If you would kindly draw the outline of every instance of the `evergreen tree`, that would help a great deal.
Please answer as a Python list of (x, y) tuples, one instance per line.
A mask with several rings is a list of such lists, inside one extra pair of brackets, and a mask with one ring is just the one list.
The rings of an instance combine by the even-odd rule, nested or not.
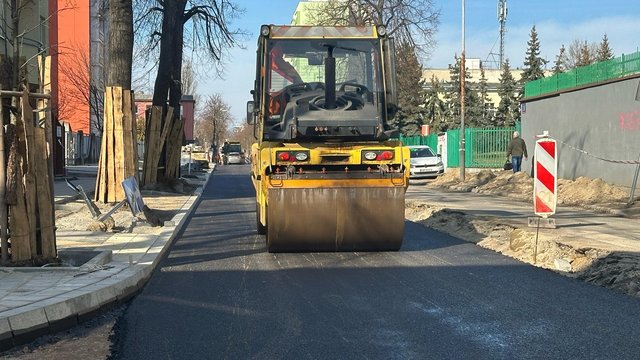
[(514, 126), (517, 120), (520, 118), (519, 103), (517, 95), (517, 83), (511, 73), (508, 58), (503, 65), (498, 88), (498, 93), (501, 99), (496, 114), (496, 121), (499, 126)]
[(478, 85), (478, 98), (479, 114), (478, 125), (481, 127), (485, 127), (494, 126), (493, 118), (492, 113), (489, 108), (490, 100), (488, 96), (488, 87), (487, 80), (484, 68), (481, 64), (480, 73), (480, 77)]
[(430, 125), (434, 131), (438, 132), (447, 130), (446, 117), (447, 111), (445, 102), (440, 98), (440, 94), (442, 91), (439, 80), (433, 75), (430, 80), (430, 89), (427, 91), (425, 107), (425, 117), (426, 123)]
[(527, 42), (528, 48), (526, 52), (526, 57), (524, 61), (524, 66), (521, 81), (523, 83), (539, 79), (544, 77), (544, 73), (543, 68), (548, 61), (540, 57), (540, 44), (535, 26), (533, 26), (530, 33), (530, 40)]
[(419, 135), (424, 116), (424, 106), (426, 95), (424, 88), (425, 81), (422, 78), (422, 67), (417, 57), (414, 47), (409, 43), (405, 42), (398, 45), (396, 53), (398, 96), (399, 110), (395, 117), (396, 125), (405, 136)]
[(603, 38), (600, 44), (599, 44), (596, 57), (596, 61), (604, 61), (609, 60), (614, 58), (614, 55), (612, 50), (610, 47), (607, 35), (605, 33), (603, 37)]
[(567, 70), (567, 61), (566, 50), (564, 44), (563, 44), (560, 49), (555, 61), (553, 69), (553, 74), (557, 74)]
[[(460, 126), (461, 114), (461, 101), (460, 66), (460, 59), (456, 57), (456, 61), (454, 65), (449, 65), (450, 77), (450, 90), (445, 94), (445, 98), (448, 110), (448, 115), (447, 128), (457, 128)], [(465, 86), (464, 90), (465, 94), (465, 98), (464, 102), (465, 106), (465, 126), (475, 126), (478, 118), (477, 107), (478, 99), (474, 92), (471, 88), (469, 79), (471, 79), (470, 71), (465, 71)]]

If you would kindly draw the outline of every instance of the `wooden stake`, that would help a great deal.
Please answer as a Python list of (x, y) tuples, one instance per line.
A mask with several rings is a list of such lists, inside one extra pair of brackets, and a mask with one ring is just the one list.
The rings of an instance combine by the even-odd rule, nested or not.
[[(9, 260), (8, 245), (8, 234), (7, 230), (8, 222), (8, 212), (6, 200), (6, 183), (7, 185), (6, 176), (6, 164), (5, 159), (6, 159), (4, 139), (5, 127), (1, 125), (0, 130), (0, 234), (1, 260), (2, 264), (6, 264)], [(2, 124), (5, 121), (1, 120)]]
[(24, 90), (21, 103), (22, 111), (22, 119), (24, 127), (25, 142), (27, 154), (26, 160), (27, 170), (24, 175), (25, 191), (27, 209), (27, 213), (29, 224), (29, 239), (31, 246), (31, 253), (32, 257), (37, 256), (37, 235), (36, 231), (37, 227), (37, 209), (36, 186), (35, 159), (36, 149), (34, 136), (33, 113), (32, 108), (29, 103), (29, 96), (27, 90)]
[(56, 257), (55, 230), (54, 200), (50, 188), (50, 181), (47, 163), (45, 129), (36, 127), (35, 131), (36, 161), (35, 165), (36, 175), (37, 197), (38, 217), (40, 226), (41, 254), (44, 258), (51, 258)]

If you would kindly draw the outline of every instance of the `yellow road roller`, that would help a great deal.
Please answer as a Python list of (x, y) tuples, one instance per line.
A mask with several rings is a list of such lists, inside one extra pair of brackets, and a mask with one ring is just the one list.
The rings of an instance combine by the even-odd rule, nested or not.
[(253, 100), (247, 103), (247, 121), (254, 126), (255, 141), (251, 150), (251, 175), (256, 193), (256, 217), (258, 233), (266, 234), (267, 250), (273, 252), (352, 251), (396, 251), (401, 247), (404, 229), (404, 201), (409, 179), (410, 152), (398, 139), (398, 131), (390, 125), (397, 108), (397, 99), (393, 39), (386, 36), (385, 26), (344, 27), (284, 26), (262, 25), (257, 45), (256, 76), (252, 92)]

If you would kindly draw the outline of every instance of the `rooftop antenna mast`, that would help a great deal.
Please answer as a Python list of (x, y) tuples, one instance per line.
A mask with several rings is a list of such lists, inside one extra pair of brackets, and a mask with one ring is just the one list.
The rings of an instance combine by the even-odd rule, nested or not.
[(507, 9), (507, 0), (498, 0), (497, 18), (500, 24), (499, 33), (500, 38), (499, 61), (499, 68), (503, 68), (502, 67), (504, 60), (504, 47), (506, 31), (506, 22), (508, 10)]

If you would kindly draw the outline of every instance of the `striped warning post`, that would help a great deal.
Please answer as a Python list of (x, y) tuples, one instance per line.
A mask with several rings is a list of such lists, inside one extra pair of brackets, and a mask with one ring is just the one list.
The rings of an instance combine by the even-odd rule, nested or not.
[(534, 210), (535, 214), (546, 218), (547, 217), (554, 214), (556, 210), (557, 198), (557, 148), (555, 140), (548, 138), (543, 138), (536, 141), (535, 151), (534, 178)]

